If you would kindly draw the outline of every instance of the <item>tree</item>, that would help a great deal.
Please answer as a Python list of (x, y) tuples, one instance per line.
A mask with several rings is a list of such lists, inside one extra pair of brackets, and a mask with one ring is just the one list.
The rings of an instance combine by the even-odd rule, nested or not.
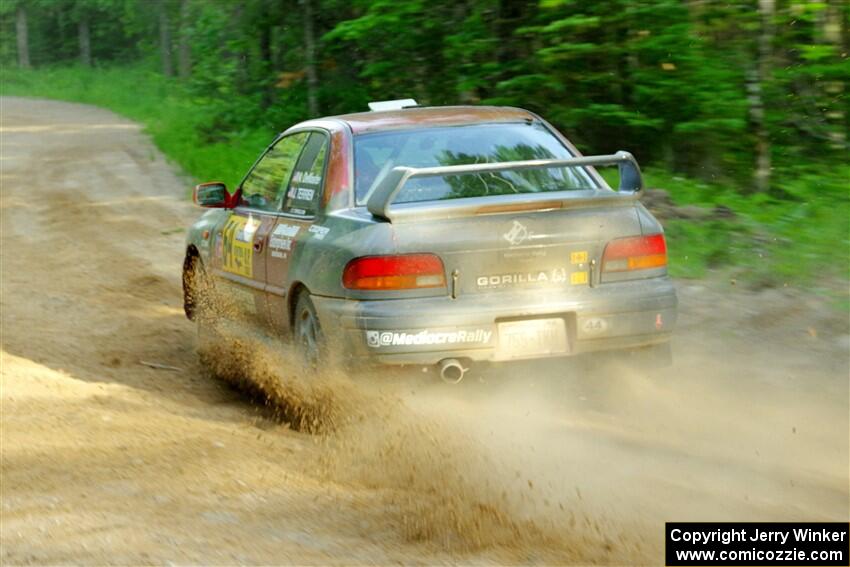
[(307, 79), (308, 112), (312, 116), (319, 116), (318, 89), (318, 77), (316, 67), (316, 44), (314, 30), (313, 0), (301, 0), (303, 8), (305, 57), (305, 68)]
[(19, 67), (23, 69), (29, 69), (31, 66), (30, 62), (29, 41), (29, 34), (26, 3), (22, 2), (17, 5), (16, 16), (16, 37), (18, 60)]
[(191, 54), (190, 31), (190, 0), (181, 0), (180, 9), (180, 23), (178, 49), (178, 74), (181, 80), (187, 80), (191, 73)]
[(124, 64), (159, 59), (164, 76), (176, 73), (197, 102), (211, 109), (209, 123), (197, 125), (205, 140), (218, 141), (244, 128), (279, 128), (305, 117), (362, 110), (370, 99), (415, 97), (421, 104), (500, 104), (526, 107), (546, 117), (588, 153), (605, 153), (622, 148), (634, 151), (644, 164), (661, 164), (671, 170), (736, 186), (743, 191), (771, 191), (772, 197), (783, 196), (786, 175), (771, 175), (772, 169), (800, 169), (798, 165), (844, 157), (850, 130), (848, 99), (850, 3), (845, 0), (594, 0), (299, 0), (0, 0), (0, 62), (25, 67), (36, 63)]
[(158, 14), (159, 40), (162, 71), (165, 76), (170, 77), (174, 75), (172, 57), (172, 42), (170, 20), (168, 10), (167, 0), (159, 0), (158, 5)]
[(755, 190), (759, 192), (766, 192), (770, 189), (771, 166), (771, 151), (770, 136), (766, 122), (764, 92), (766, 86), (771, 77), (773, 52), (775, 5), (775, 0), (758, 0), (758, 11), (760, 18), (760, 29), (758, 37), (756, 57), (748, 74), (748, 86), (750, 105), (750, 114), (755, 140), (755, 152), (756, 162), (753, 181)]
[(92, 66), (91, 44), (90, 21), (88, 12), (84, 7), (79, 15), (78, 24), (78, 31), (80, 54), (80, 61), (83, 66)]

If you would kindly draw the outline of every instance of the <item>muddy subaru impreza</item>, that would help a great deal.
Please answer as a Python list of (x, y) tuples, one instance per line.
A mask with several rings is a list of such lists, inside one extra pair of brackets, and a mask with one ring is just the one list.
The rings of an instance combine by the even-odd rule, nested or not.
[[(638, 200), (643, 186), (639, 167), (630, 153), (586, 157), (547, 122), (527, 110), (499, 107), (418, 107), (410, 100), (371, 104), (373, 111), (305, 121), (285, 131), (265, 150), (235, 190), (216, 182), (196, 186), (194, 202), (210, 209), (189, 229), (183, 277), (186, 314), (194, 319), (202, 300), (201, 276), (238, 306), (238, 311), (292, 341), (311, 362), (332, 355), (353, 363), (437, 365), (444, 380), (459, 380), (470, 362), (556, 357), (611, 350), (669, 353), (669, 341), (676, 318), (677, 297), (667, 273), (667, 250), (661, 226)], [(600, 173), (605, 165), (615, 167), (620, 178), (615, 191)]]

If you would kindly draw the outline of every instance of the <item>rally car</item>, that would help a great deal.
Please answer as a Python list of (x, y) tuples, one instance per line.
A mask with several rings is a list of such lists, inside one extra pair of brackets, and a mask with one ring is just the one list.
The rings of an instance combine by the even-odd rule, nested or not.
[[(188, 231), (184, 266), (184, 299), (187, 316), (195, 319), (203, 300), (202, 277), (247, 317), (289, 339), (315, 365), (332, 355), (352, 363), (436, 365), (445, 381), (458, 381), (472, 362), (567, 356), (598, 351), (642, 349), (667, 352), (677, 313), (677, 296), (667, 272), (667, 249), (662, 227), (639, 201), (643, 181), (635, 159), (628, 153), (583, 157), (565, 137), (536, 114), (519, 108), (475, 106), (420, 107), (410, 100), (370, 103), (372, 111), (304, 121), (279, 134), (233, 191), (217, 181), (196, 186), (194, 202), (209, 209)], [(601, 166), (616, 166), (620, 177), (616, 191), (600, 173)]]

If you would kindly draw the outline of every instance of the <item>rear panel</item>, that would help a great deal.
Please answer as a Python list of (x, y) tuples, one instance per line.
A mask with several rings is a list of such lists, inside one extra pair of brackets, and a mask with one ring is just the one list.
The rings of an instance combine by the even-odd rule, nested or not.
[(449, 293), (460, 294), (498, 293), (508, 291), (565, 289), (595, 285), (599, 282), (599, 260), (607, 243), (616, 238), (641, 234), (641, 226), (635, 206), (569, 209), (523, 213), (518, 215), (489, 215), (394, 224), (393, 231), (399, 253), (418, 252), (434, 252), (443, 259), (449, 284)]

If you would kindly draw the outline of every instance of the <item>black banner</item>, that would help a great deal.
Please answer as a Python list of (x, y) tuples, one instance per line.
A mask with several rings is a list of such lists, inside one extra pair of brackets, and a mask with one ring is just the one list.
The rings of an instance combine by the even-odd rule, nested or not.
[(711, 523), (666, 523), (665, 544), (665, 562), (667, 566), (735, 565), (739, 566), (764, 565), (810, 566), (850, 566), (850, 531), (847, 523), (749, 523), (745, 522)]

